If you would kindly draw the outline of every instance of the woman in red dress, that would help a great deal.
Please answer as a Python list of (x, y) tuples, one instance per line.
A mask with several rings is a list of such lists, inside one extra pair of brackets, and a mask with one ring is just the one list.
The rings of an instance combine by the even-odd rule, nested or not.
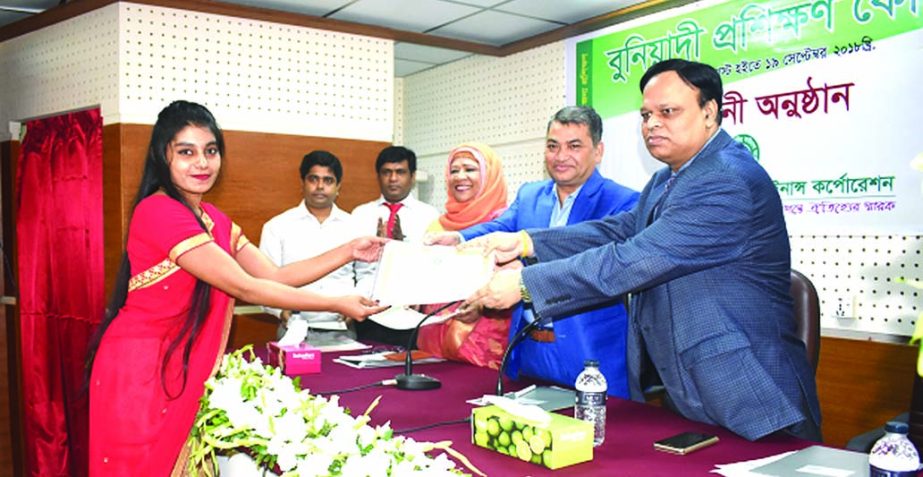
[(176, 101), (161, 111), (153, 130), (141, 183), (129, 227), (126, 249), (106, 316), (89, 351), (90, 433), (90, 476), (162, 476), (183, 474), (187, 456), (183, 451), (207, 380), (216, 370), (226, 343), (235, 298), (285, 309), (330, 310), (358, 320), (382, 310), (364, 297), (327, 297), (298, 288), (355, 259), (375, 260), (382, 242), (372, 238), (357, 239), (317, 257), (278, 268), (247, 240), (239, 227), (213, 205), (201, 201), (217, 180), (225, 147), (222, 134), (209, 110), (195, 103)]
[[(504, 212), (507, 207), (507, 190), (499, 156), (486, 144), (472, 142), (460, 145), (450, 152), (446, 168), (446, 184), (447, 190), (446, 213), (429, 227), (428, 234), (436, 234), (448, 231), (457, 231), (492, 220)], [(418, 348), (436, 356), (498, 370), (507, 343), (511, 310), (486, 310), (472, 309), (444, 322), (421, 327), (416, 344)], [(423, 307), (423, 312), (430, 312), (440, 307), (436, 305)], [(460, 305), (453, 305), (445, 313), (455, 312)]]

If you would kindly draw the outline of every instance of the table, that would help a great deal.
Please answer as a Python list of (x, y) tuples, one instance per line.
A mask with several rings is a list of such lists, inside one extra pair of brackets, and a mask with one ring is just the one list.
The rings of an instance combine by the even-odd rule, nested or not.
[[(809, 446), (814, 443), (787, 436), (770, 436), (756, 442), (750, 442), (722, 428), (690, 421), (668, 410), (656, 406), (610, 397), (607, 402), (607, 422), (605, 442), (594, 450), (593, 461), (563, 468), (555, 471), (472, 445), (470, 423), (457, 423), (403, 434), (418, 440), (433, 442), (451, 440), (454, 448), (469, 458), (473, 464), (489, 476), (666, 476), (708, 475), (715, 465), (764, 457)], [(408, 391), (389, 386), (381, 386), (340, 394), (340, 403), (357, 415), (363, 413), (376, 397), (381, 396), (381, 402), (371, 414), (371, 424), (378, 425), (390, 421), (394, 430), (409, 429), (444, 421), (458, 420), (470, 416), (472, 406), (464, 401), (495, 391), (497, 372), (460, 363), (444, 362), (415, 366), (413, 371), (438, 378), (443, 383), (441, 388), (428, 391)], [(302, 387), (316, 393), (336, 391), (392, 378), (403, 371), (402, 367), (370, 369), (355, 369), (331, 361), (335, 356), (352, 353), (323, 353), (322, 373), (301, 376)], [(653, 450), (653, 442), (684, 431), (709, 432), (720, 437), (719, 443), (684, 456), (669, 454)], [(505, 381), (505, 390), (519, 389), (535, 382), (529, 380)]]

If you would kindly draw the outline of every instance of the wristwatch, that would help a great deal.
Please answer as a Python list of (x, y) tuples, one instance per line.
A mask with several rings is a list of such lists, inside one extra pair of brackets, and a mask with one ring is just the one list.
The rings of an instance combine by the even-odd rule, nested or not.
[(520, 274), (519, 282), (520, 294), (523, 302), (528, 303), (532, 303), (532, 298), (524, 283), (522, 276)]

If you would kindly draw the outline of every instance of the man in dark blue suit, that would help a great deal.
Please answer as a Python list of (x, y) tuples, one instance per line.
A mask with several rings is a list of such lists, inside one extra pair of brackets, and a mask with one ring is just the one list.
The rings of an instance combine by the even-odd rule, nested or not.
[(632, 399), (643, 400), (642, 382), (654, 375), (666, 388), (669, 405), (688, 418), (725, 427), (750, 440), (779, 431), (820, 441), (820, 413), (813, 373), (802, 342), (797, 338), (790, 294), (790, 248), (779, 195), (769, 176), (745, 149), (720, 128), (722, 89), (720, 75), (709, 65), (673, 59), (654, 64), (642, 78), (642, 137), (650, 154), (668, 166), (654, 174), (643, 191), (638, 205), (629, 213), (558, 229), (529, 230), (519, 234), (492, 234), (469, 244), (497, 251), (499, 262), (532, 255), (540, 262), (520, 270), (502, 270), (469, 301), (493, 308), (504, 308), (524, 299), (542, 316), (559, 316), (630, 293), (629, 375)]
[[(515, 202), (497, 219), (462, 230), (460, 234), (451, 232), (430, 238), (429, 242), (450, 245), (496, 231), (512, 232), (535, 227), (557, 227), (600, 218), (629, 210), (638, 202), (638, 193), (601, 176), (596, 168), (605, 152), (602, 140), (602, 120), (591, 107), (564, 107), (550, 120), (546, 131), (545, 164), (551, 180), (524, 184), (519, 190)], [(586, 359), (599, 359), (600, 367), (608, 382), (608, 394), (628, 398), (628, 383), (625, 359), (627, 317), (624, 307), (618, 303), (610, 303), (568, 314), (568, 319), (551, 323), (533, 332), (511, 352), (507, 368), (508, 374), (515, 377), (520, 373), (569, 386), (573, 385)], [(529, 307), (517, 307), (511, 318), (510, 338), (536, 317)]]

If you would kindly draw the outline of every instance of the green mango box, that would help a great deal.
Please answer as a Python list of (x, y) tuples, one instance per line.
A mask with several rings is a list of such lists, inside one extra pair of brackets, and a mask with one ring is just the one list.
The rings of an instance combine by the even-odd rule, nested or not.
[(591, 423), (555, 413), (547, 413), (552, 418), (545, 424), (532, 421), (513, 415), (494, 405), (472, 409), (472, 442), (476, 445), (516, 458), (552, 469), (556, 469), (593, 459), (593, 427)]

